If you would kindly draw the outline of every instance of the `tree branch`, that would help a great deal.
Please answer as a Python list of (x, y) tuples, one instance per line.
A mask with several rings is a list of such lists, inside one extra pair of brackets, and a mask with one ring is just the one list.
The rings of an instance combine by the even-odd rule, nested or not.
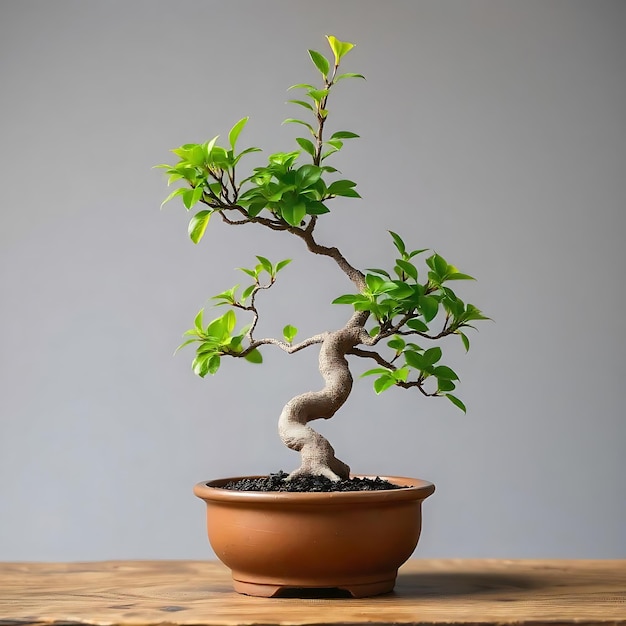
[(313, 230), (316, 224), (312, 221), (305, 230), (290, 226), (289, 231), (303, 240), (307, 246), (308, 250), (315, 254), (332, 258), (360, 292), (364, 290), (366, 286), (364, 274), (359, 270), (350, 264), (337, 247), (329, 247), (318, 244), (313, 235)]
[(289, 354), (292, 354), (300, 351), (312, 345), (322, 343), (328, 334), (327, 332), (310, 337), (296, 344), (289, 344), (283, 341), (273, 338), (266, 338), (252, 341), (248, 347), (241, 352), (224, 352), (225, 355), (236, 357), (244, 357), (260, 346), (265, 345), (273, 345), (278, 347)]
[[(379, 354), (374, 351), (364, 350), (356, 347), (348, 351), (347, 354), (375, 360), (381, 366), (393, 371), (397, 370), (397, 368), (393, 363), (386, 360)], [(425, 396), (430, 397), (439, 396), (439, 391), (428, 392), (423, 388), (424, 379), (422, 374), (420, 374), (416, 381), (397, 381), (395, 384), (400, 387), (408, 389), (408, 388), (417, 387), (420, 392)]]
[(390, 362), (386, 360), (378, 353), (374, 351), (369, 351), (354, 347), (346, 354), (357, 356), (363, 358), (369, 358), (374, 360), (380, 365), (391, 370), (396, 370), (397, 368)]
[(430, 397), (440, 397), (439, 391), (431, 392), (427, 392), (423, 387), (423, 380), (421, 376), (415, 381), (410, 381), (404, 382), (400, 381), (395, 384), (398, 386), (406, 389), (414, 387), (417, 387), (420, 392), (425, 396)]
[(432, 335), (421, 331), (413, 330), (399, 330), (411, 319), (417, 318), (413, 312), (405, 314), (396, 324), (372, 337), (364, 330), (361, 343), (368, 346), (375, 346), (378, 342), (395, 334), (403, 336), (407, 336), (416, 335), (431, 340), (436, 340), (454, 333), (458, 330), (459, 326), (453, 325), (448, 328), (449, 314), (445, 320), (442, 329), (438, 334)]
[[(303, 240), (309, 251), (315, 254), (332, 258), (360, 292), (366, 287), (364, 274), (349, 263), (338, 248), (324, 246), (316, 242), (313, 234), (316, 223), (316, 217), (312, 216), (310, 221), (304, 229), (291, 226), (285, 222), (257, 216), (251, 218), (244, 208), (236, 204), (215, 206), (203, 200), (203, 203), (220, 212), (223, 221), (230, 225), (242, 225), (252, 223), (257, 223), (276, 231), (287, 231)], [(225, 209), (237, 211), (245, 217), (241, 220), (232, 220), (224, 214)]]

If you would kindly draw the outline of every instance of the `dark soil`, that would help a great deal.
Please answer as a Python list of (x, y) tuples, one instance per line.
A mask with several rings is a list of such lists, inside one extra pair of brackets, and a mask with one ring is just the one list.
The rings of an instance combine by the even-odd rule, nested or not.
[(221, 487), (228, 490), (274, 492), (338, 492), (361, 491), (370, 491), (398, 489), (402, 486), (391, 483), (378, 477), (374, 479), (364, 478), (353, 478), (336, 482), (322, 476), (299, 477), (290, 481), (286, 480), (288, 473), (281, 471), (265, 477), (255, 478), (248, 478), (230, 482)]

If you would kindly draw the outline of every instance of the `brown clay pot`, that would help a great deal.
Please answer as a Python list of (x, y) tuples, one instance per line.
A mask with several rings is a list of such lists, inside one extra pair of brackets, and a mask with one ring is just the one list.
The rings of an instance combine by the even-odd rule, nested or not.
[(267, 597), (278, 595), (285, 589), (340, 589), (348, 591), (355, 598), (390, 592), (394, 587), (398, 569), (411, 555), (417, 545), (421, 529), (421, 502), (435, 490), (434, 484), (422, 480), (402, 477), (382, 477), (406, 488), (380, 491), (315, 493), (251, 492), (225, 490), (218, 487), (236, 478), (228, 478), (198, 483), (193, 492), (207, 503), (207, 525), (209, 541), (219, 559), (231, 569), (235, 590), (243, 594)]

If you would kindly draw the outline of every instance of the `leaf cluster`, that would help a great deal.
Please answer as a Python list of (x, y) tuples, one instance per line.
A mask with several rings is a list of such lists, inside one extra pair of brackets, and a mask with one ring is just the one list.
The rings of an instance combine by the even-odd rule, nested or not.
[[(331, 90), (339, 79), (363, 76), (356, 74), (337, 74), (340, 60), (354, 45), (329, 36), (328, 41), (335, 60), (333, 65), (322, 53), (310, 50), (309, 54), (314, 64), (322, 73), (323, 83), (321, 87), (308, 84), (293, 85), (290, 89), (305, 89), (304, 99), (290, 100), (314, 115), (311, 121), (289, 118), (283, 123), (295, 123), (309, 130), (310, 138), (296, 137), (299, 150), (270, 154), (267, 166), (253, 168), (253, 174), (239, 181), (237, 174), (237, 166), (244, 155), (261, 150), (256, 147), (249, 147), (237, 153), (237, 140), (248, 121), (247, 117), (237, 121), (228, 134), (228, 147), (217, 145), (218, 136), (202, 144), (187, 143), (171, 151), (180, 159), (173, 165), (163, 164), (155, 167), (164, 168), (168, 177), (168, 185), (179, 181), (185, 185), (172, 191), (162, 205), (179, 196), (188, 211), (200, 203), (207, 206), (192, 217), (188, 229), (191, 240), (197, 244), (204, 235), (213, 212), (220, 212), (227, 223), (246, 223), (256, 221), (261, 212), (267, 210), (270, 221), (265, 224), (278, 229), (301, 226), (305, 217), (315, 218), (329, 212), (326, 202), (338, 196), (359, 198), (355, 182), (345, 179), (331, 181), (326, 177), (337, 172), (336, 168), (321, 164), (325, 159), (342, 148), (345, 140), (359, 137), (356, 133), (343, 130), (334, 132), (327, 140), (322, 136), (328, 114), (327, 101)], [(234, 222), (224, 216), (231, 211), (238, 212), (244, 219)], [(298, 164), (298, 159), (304, 153), (311, 157), (312, 163)]]
[[(377, 322), (370, 332), (372, 346), (391, 337), (387, 344), (395, 353), (384, 367), (370, 370), (365, 375), (379, 375), (374, 382), (375, 391), (379, 393), (395, 385), (406, 387), (417, 386), (427, 395), (445, 395), (457, 406), (464, 409), (460, 400), (450, 394), (455, 388), (458, 377), (449, 367), (438, 364), (443, 354), (439, 346), (425, 350), (415, 343), (406, 343), (404, 336), (411, 335), (431, 340), (436, 340), (454, 334), (460, 337), (467, 351), (470, 345), (468, 337), (463, 331), (466, 327), (472, 327), (472, 321), (489, 319), (473, 305), (464, 303), (446, 283), (458, 280), (474, 280), (470, 275), (461, 272), (435, 252), (425, 258), (425, 270), (419, 271), (413, 259), (429, 250), (423, 249), (408, 251), (403, 239), (396, 233), (390, 232), (395, 248), (399, 254), (392, 271), (375, 268), (368, 270), (365, 276), (366, 287), (359, 293), (342, 295), (334, 300), (333, 304), (351, 304), (356, 311), (368, 311)], [(430, 377), (437, 378), (436, 391), (426, 392), (423, 383)], [(440, 330), (431, 330), (436, 324)]]
[(255, 174), (249, 180), (252, 186), (239, 197), (239, 203), (246, 208), (249, 217), (256, 217), (266, 208), (273, 216), (283, 220), (291, 226), (300, 226), (307, 215), (316, 216), (328, 213), (330, 208), (324, 202), (337, 196), (360, 197), (354, 189), (356, 183), (348, 180), (340, 180), (327, 185), (322, 176), (324, 172), (337, 171), (327, 166), (319, 166), (312, 164), (306, 164), (298, 167), (294, 164), (300, 153), (293, 152), (289, 153), (278, 153), (270, 156), (268, 166), (255, 168)]
[[(242, 357), (253, 363), (262, 363), (262, 356), (258, 348), (263, 342), (255, 342), (252, 334), (258, 320), (258, 313), (255, 302), (255, 296), (259, 291), (268, 289), (274, 284), (277, 274), (290, 263), (291, 259), (285, 259), (274, 264), (264, 256), (257, 256), (258, 263), (252, 268), (237, 268), (254, 280), (239, 294), (239, 284), (212, 297), (216, 301), (216, 306), (225, 305), (233, 307), (223, 315), (213, 320), (207, 326), (203, 325), (203, 308), (196, 316), (193, 327), (183, 334), (191, 337), (183, 342), (176, 351), (192, 343), (197, 343), (195, 357), (192, 363), (192, 370), (201, 377), (216, 373), (220, 366), (222, 356)], [(236, 331), (237, 321), (234, 309), (239, 309), (250, 312), (253, 317), (251, 324)], [(286, 341), (291, 342), (297, 333), (297, 328), (289, 325), (283, 330)]]

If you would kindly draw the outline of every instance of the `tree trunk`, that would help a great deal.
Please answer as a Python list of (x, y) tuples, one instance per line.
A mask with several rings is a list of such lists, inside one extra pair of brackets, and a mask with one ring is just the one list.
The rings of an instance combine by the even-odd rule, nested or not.
[(328, 333), (321, 345), (319, 360), (319, 370), (326, 384), (322, 390), (307, 392), (291, 399), (285, 406), (279, 419), (278, 429), (281, 439), (289, 448), (301, 453), (301, 466), (289, 475), (290, 479), (304, 475), (323, 475), (334, 481), (349, 478), (350, 468), (336, 457), (334, 450), (327, 439), (308, 426), (308, 422), (318, 419), (330, 419), (346, 401), (351, 391), (353, 380), (345, 355), (350, 349), (359, 344), (365, 316), (356, 314), (345, 327), (337, 331)]

